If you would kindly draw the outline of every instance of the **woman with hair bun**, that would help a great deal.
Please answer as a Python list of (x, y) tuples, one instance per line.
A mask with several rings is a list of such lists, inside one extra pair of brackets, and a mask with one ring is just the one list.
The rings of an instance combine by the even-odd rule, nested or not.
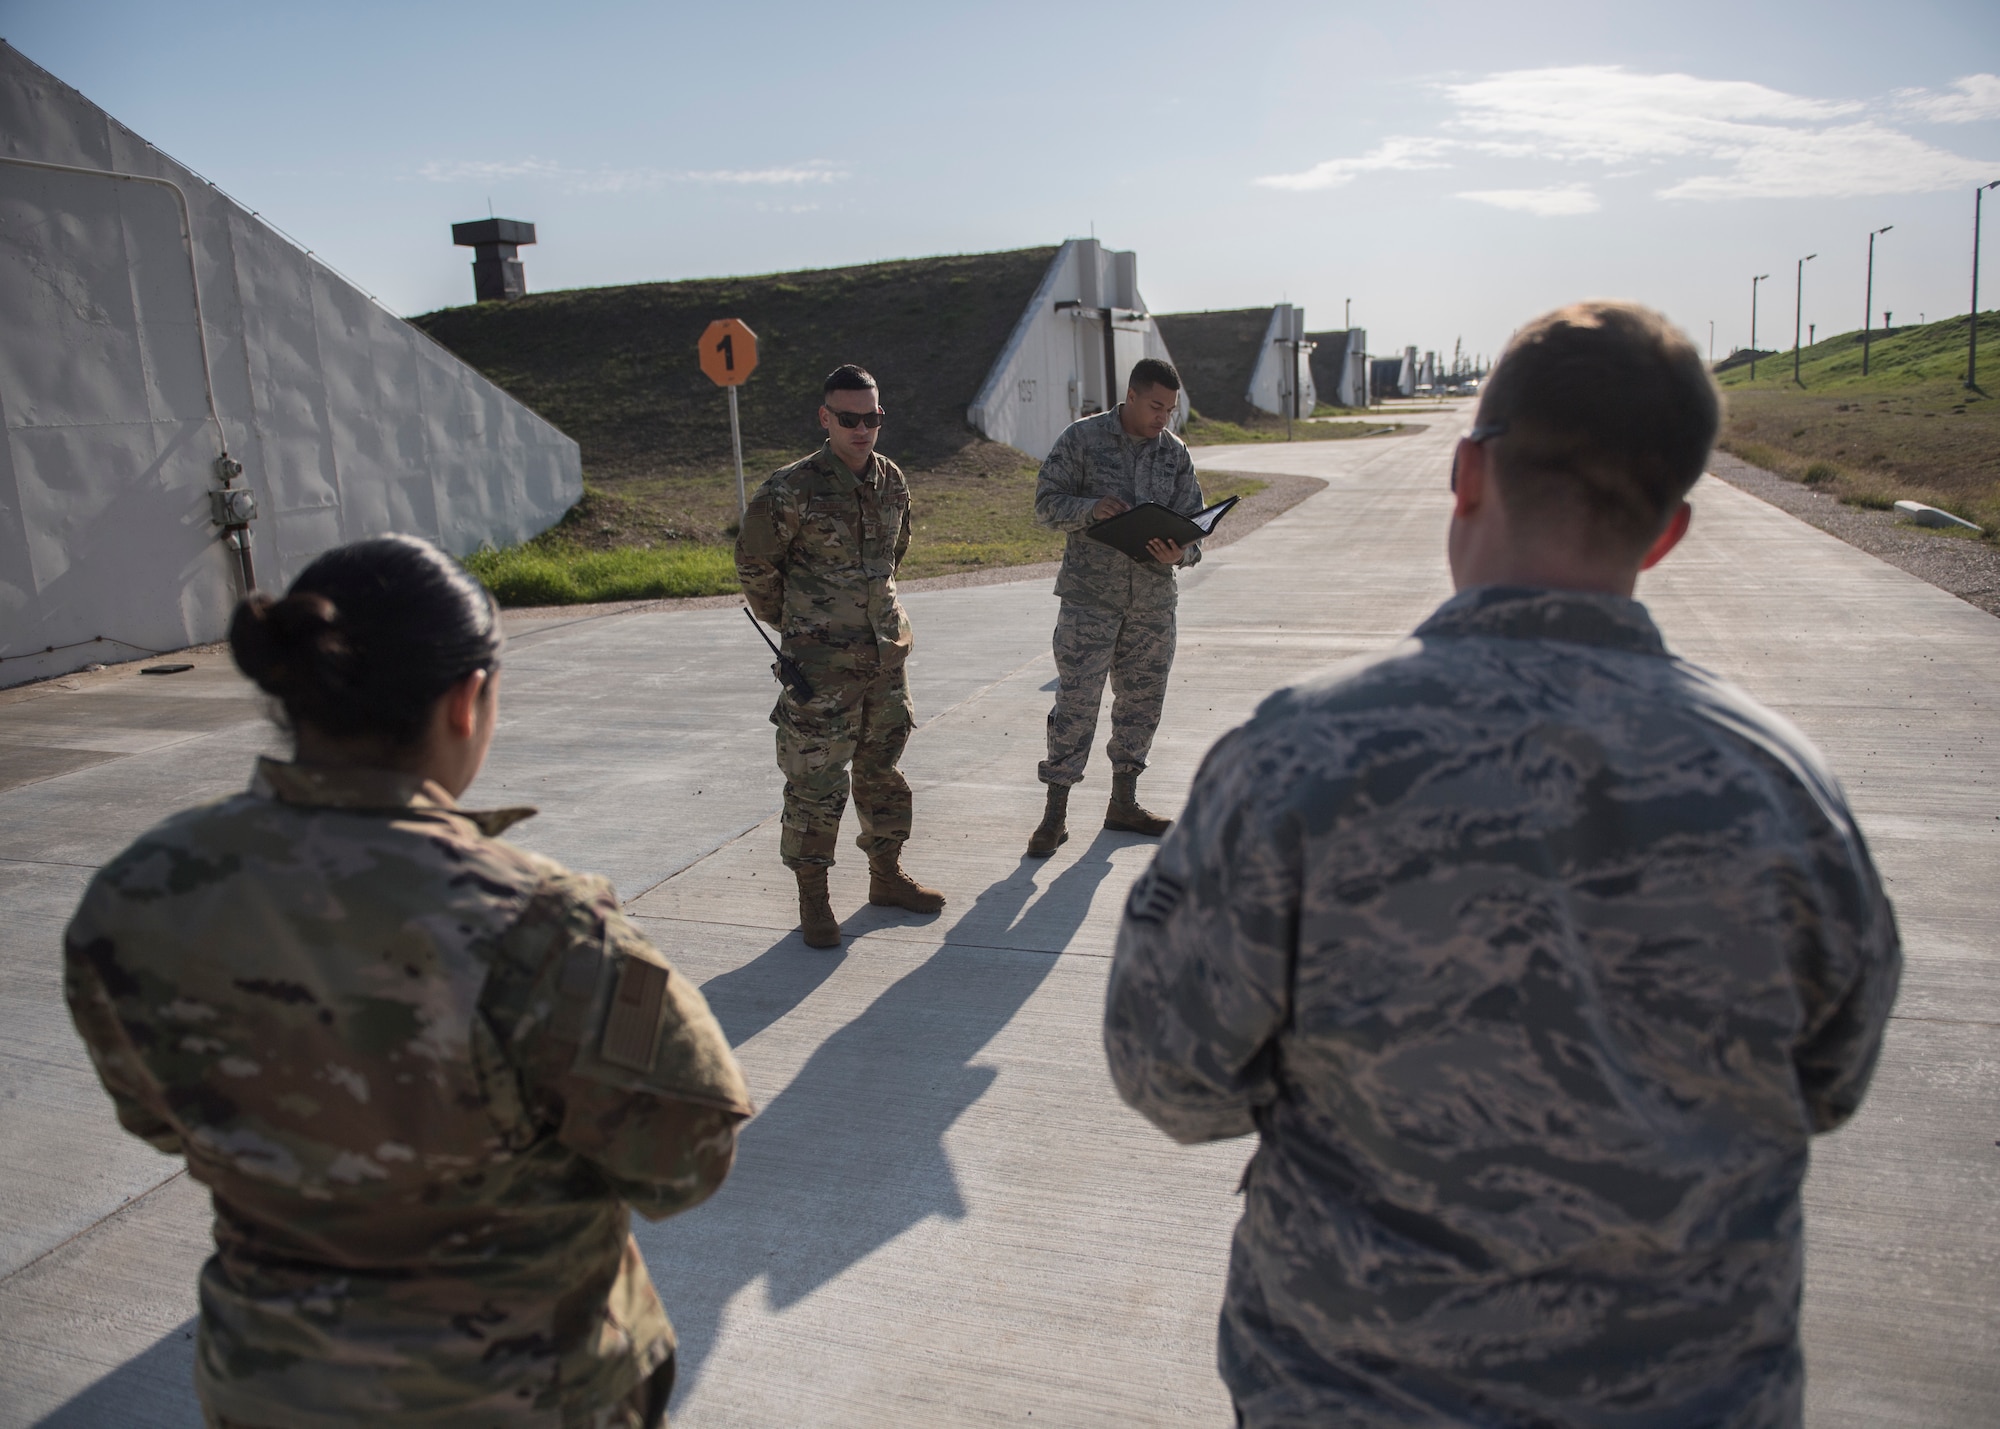
[(71, 1012), (125, 1128), (186, 1163), (213, 1194), (217, 1250), (201, 1271), (197, 1382), (209, 1424), (240, 1429), (441, 1426), (637, 1429), (662, 1423), (673, 1377), (674, 1336), (629, 1230), (629, 1209), (655, 1220), (699, 1204), (725, 1179), (750, 1102), (739, 1069), (702, 998), (623, 917), (610, 885), (503, 842), (497, 835), (534, 810), (469, 811), (454, 802), (479, 771), (495, 728), (502, 632), (487, 592), (432, 546), (404, 536), (339, 547), (314, 560), (281, 600), (252, 595), (236, 610), (229, 636), (239, 668), (277, 701), (297, 746), (293, 763), (261, 759), (247, 793), (177, 815), (145, 835), (97, 874), (67, 932), (65, 989)]

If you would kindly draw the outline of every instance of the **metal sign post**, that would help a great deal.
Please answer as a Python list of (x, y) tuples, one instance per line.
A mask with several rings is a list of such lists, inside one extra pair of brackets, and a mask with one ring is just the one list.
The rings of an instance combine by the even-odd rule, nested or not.
[(747, 513), (747, 497), (740, 430), (739, 409), (736, 384), (726, 388), (728, 400), (733, 453), (739, 499), (739, 522)]
[(703, 373), (727, 391), (732, 442), (739, 498), (739, 523), (747, 514), (747, 495), (744, 473), (737, 390), (753, 372), (758, 361), (756, 336), (743, 322), (733, 317), (710, 322), (698, 343), (698, 362)]

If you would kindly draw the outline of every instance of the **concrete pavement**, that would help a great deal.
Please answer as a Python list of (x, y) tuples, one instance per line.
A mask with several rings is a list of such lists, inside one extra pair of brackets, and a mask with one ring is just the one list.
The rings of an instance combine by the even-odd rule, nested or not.
[[(867, 908), (864, 864), (849, 845), (832, 882), (851, 940), (837, 955), (807, 951), (795, 936), (791, 882), (777, 862), (767, 663), (735, 610), (652, 613), (543, 626), (514, 640), (503, 681), (504, 730), (471, 804), (540, 803), (521, 841), (612, 877), (651, 936), (712, 1000), (762, 1106), (730, 1182), (711, 1204), (639, 1235), (683, 1342), (676, 1425), (1228, 1422), (1213, 1364), (1213, 1325), (1244, 1145), (1176, 1149), (1116, 1102), (1103, 1069), (1096, 1023), (1117, 913), (1151, 843), (1090, 828), (1102, 757), (1073, 801), (1073, 840), (1046, 863), (1019, 856), (1041, 802), (1033, 772), (1050, 688), (1053, 600), (1037, 582), (913, 595), (920, 730), (905, 761), (919, 800), (910, 867), (952, 898), (935, 919)], [(1856, 1124), (1819, 1144), (1808, 1188), (1809, 1422), (1815, 1425), (1983, 1426), (2000, 1418), (2000, 1370), (1992, 1364), (2000, 1251), (1995, 859), (2000, 845), (1991, 713), (2000, 703), (2000, 622), (1723, 485), (1704, 481), (1691, 540), (1642, 586), (1673, 646), (1739, 680), (1818, 739), (1845, 780), (1896, 897), (1911, 960), (1882, 1071)], [(212, 659), (191, 675), (151, 679), (115, 673), (0, 706), (0, 1113), (0, 1425), (198, 1424), (188, 1385), (194, 1271), (206, 1249), (203, 1199), (171, 1163), (118, 1132), (59, 1005), (55, 938), (90, 869), (164, 812), (236, 788), (268, 732), (240, 680)], [(1441, 553), (1450, 413), (1412, 437), (1198, 452), (1205, 467), (1319, 475), (1329, 489), (1207, 561), (1185, 583), (1175, 681), (1145, 794), (1173, 811), (1206, 747), (1271, 688), (1404, 635), (1449, 591)]]

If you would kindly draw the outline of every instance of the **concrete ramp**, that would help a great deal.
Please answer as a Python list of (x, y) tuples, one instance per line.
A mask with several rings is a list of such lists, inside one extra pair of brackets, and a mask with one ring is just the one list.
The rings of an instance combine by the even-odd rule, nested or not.
[(518, 542), (552, 525), (582, 493), (577, 444), (188, 168), (170, 159), (71, 88), (0, 42), (0, 529), (0, 685), (220, 638), (240, 588), (240, 569), (211, 508), (223, 452), (243, 465), (232, 485), (251, 494), (257, 514), (247, 522), (259, 584), (280, 588), (323, 549), (394, 530), (431, 538), (453, 554)]

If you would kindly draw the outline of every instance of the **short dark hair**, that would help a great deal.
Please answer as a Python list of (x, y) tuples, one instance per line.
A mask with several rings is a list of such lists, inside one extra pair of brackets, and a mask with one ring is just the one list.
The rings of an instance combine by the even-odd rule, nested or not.
[(1500, 497), (1509, 513), (1554, 522), (1572, 521), (1624, 546), (1642, 548), (1652, 542), (1703, 471), (1717, 435), (1721, 416), (1721, 397), (1693, 342), (1652, 309), (1626, 302), (1593, 301), (1569, 305), (1537, 318), (1513, 336), (1481, 393), (1476, 424), (1495, 433), (1489, 440)]
[(836, 391), (857, 391), (880, 390), (877, 382), (867, 370), (855, 364), (842, 364), (829, 374), (823, 383), (822, 398)]
[(1177, 371), (1171, 363), (1159, 358), (1142, 358), (1132, 369), (1128, 382), (1128, 390), (1139, 391), (1152, 386), (1162, 386), (1178, 393), (1183, 385)]
[(391, 534), (323, 552), (302, 571), (281, 599), (255, 592), (237, 605), (227, 635), (235, 661), (244, 674), (279, 701), (290, 728), (306, 727), (335, 738), (374, 738), (401, 750), (422, 740), (434, 702), (467, 674), (496, 667), (504, 639), (494, 600), (483, 586), (437, 547), (411, 536)]

